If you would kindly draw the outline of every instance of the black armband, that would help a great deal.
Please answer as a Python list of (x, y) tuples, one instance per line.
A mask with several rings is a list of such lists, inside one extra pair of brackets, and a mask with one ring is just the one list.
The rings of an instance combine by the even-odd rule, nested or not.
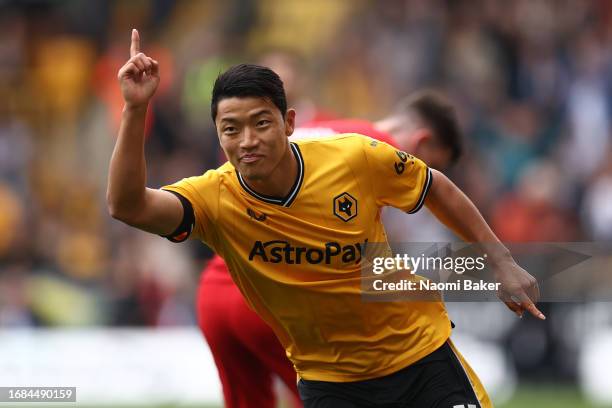
[(182, 205), (183, 209), (183, 217), (181, 222), (174, 232), (168, 235), (161, 236), (173, 242), (178, 243), (185, 241), (190, 235), (193, 229), (195, 224), (195, 220), (194, 211), (191, 202), (186, 198), (182, 195), (174, 191), (168, 190), (163, 190), (169, 192), (175, 195), (180, 201)]

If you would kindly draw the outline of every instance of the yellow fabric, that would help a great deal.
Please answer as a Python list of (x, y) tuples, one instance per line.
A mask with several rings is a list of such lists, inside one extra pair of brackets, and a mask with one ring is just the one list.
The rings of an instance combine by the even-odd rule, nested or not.
[[(363, 302), (361, 295), (361, 263), (365, 243), (387, 243), (379, 209), (385, 205), (392, 205), (406, 211), (414, 210), (423, 200), (424, 189), (430, 178), (430, 171), (423, 162), (388, 145), (360, 135), (346, 134), (327, 138), (297, 141), (292, 148), (303, 168), (303, 181), (292, 202), (286, 205), (268, 203), (246, 191), (232, 165), (228, 163), (201, 176), (188, 178), (163, 188), (183, 194), (193, 204), (196, 222), (191, 238), (201, 239), (224, 258), (237, 285), (251, 306), (275, 331), (300, 376), (304, 379), (341, 382), (365, 380), (393, 373), (434, 351), (444, 343), (450, 334), (450, 323), (443, 304), (439, 301), (419, 302)], [(353, 205), (339, 212), (338, 202), (347, 200)]]
[(493, 408), (493, 405), (485, 389), (480, 380), (474, 371), (465, 359), (457, 349), (450, 339), (448, 341), (451, 348), (457, 357), (470, 381), (470, 382), (478, 400), (481, 408)]

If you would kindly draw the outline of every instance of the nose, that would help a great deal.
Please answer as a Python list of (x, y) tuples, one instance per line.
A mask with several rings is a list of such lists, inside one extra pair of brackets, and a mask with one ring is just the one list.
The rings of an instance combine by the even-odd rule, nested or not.
[(259, 139), (257, 134), (258, 133), (254, 131), (249, 127), (244, 127), (243, 134), (241, 140), (240, 146), (242, 149), (249, 150), (256, 148), (259, 143)]

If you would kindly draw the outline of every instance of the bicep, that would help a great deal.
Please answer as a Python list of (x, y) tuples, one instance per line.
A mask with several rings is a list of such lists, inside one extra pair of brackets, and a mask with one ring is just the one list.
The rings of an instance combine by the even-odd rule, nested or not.
[(160, 235), (168, 235), (174, 232), (181, 223), (184, 215), (183, 205), (178, 197), (168, 191), (146, 188), (144, 204), (139, 213), (131, 220), (130, 225), (148, 232)]
[(449, 179), (443, 174), (436, 170), (432, 170), (433, 177), (432, 186), (425, 202), (425, 204), (438, 220), (455, 232), (459, 237), (469, 242), (474, 242), (475, 238), (470, 231), (473, 227), (484, 222), (480, 214), (474, 205), (464, 193)]
[(457, 192), (458, 188), (442, 173), (437, 170), (433, 169), (431, 171), (432, 179), (431, 186), (425, 201), (425, 204), (432, 213), (443, 222), (445, 221), (440, 218), (444, 218), (449, 210), (448, 208)]
[(425, 203), (427, 207), (435, 206), (446, 193), (448, 193), (449, 189), (450, 180), (442, 173), (435, 169), (431, 169), (431, 173), (432, 179), (430, 190), (426, 199)]
[(467, 197), (449, 178), (439, 171), (431, 168), (432, 180), (430, 190), (425, 201), (425, 205), (430, 209), (438, 209), (443, 210), (448, 207), (461, 201), (465, 201)]

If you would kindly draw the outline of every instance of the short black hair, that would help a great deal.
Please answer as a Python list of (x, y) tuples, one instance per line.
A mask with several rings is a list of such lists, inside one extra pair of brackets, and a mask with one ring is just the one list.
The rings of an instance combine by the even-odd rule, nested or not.
[(239, 64), (230, 68), (218, 76), (213, 87), (211, 105), (211, 113), (213, 121), (215, 123), (218, 109), (218, 104), (222, 99), (234, 97), (256, 97), (267, 98), (280, 110), (283, 117), (285, 116), (287, 109), (287, 102), (283, 83), (279, 76), (269, 68), (252, 64)]
[(397, 110), (397, 114), (415, 113), (433, 133), (435, 138), (445, 147), (451, 151), (451, 163), (457, 162), (462, 153), (462, 134), (454, 107), (449, 100), (438, 92), (429, 89), (416, 92), (408, 96), (398, 104)]

